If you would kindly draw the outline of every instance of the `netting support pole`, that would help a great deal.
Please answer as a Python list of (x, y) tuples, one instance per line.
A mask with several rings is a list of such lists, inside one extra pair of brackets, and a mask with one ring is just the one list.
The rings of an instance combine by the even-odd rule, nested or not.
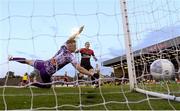
[(122, 17), (123, 28), (124, 34), (125, 45), (126, 51), (127, 64), (128, 68), (128, 74), (129, 78), (130, 88), (132, 91), (136, 86), (137, 84), (135, 71), (134, 62), (133, 52), (132, 49), (130, 33), (128, 21), (128, 17), (126, 5), (126, 0), (120, 0), (121, 11)]

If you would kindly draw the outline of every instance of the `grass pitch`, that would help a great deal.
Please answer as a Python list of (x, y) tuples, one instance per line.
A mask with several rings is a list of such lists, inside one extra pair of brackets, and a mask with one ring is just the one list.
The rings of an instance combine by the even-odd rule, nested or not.
[[(0, 110), (5, 110), (5, 109), (9, 110), (20, 109), (49, 109), (53, 110), (57, 109), (62, 110), (81, 110), (79, 109), (86, 110), (107, 110), (105, 109), (112, 110), (153, 110), (174, 110), (173, 108), (177, 109), (175, 110), (180, 110), (180, 103), (178, 102), (165, 100), (158, 98), (152, 97), (148, 97), (145, 95), (140, 93), (134, 92), (130, 92), (129, 87), (128, 85), (122, 85), (118, 86), (110, 85), (104, 85), (99, 88), (85, 87), (55, 87), (50, 89), (28, 88), (0, 88)], [(151, 85), (147, 85), (146, 89), (147, 88), (150, 88), (151, 90), (155, 90), (159, 91), (160, 87), (162, 87), (163, 86)], [(174, 84), (170, 86), (172, 90), (175, 89), (177, 93), (179, 88), (179, 84)]]

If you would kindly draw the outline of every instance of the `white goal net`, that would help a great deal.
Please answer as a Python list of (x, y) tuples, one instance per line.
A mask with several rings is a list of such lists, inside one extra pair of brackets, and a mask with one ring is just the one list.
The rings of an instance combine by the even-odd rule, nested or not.
[[(0, 110), (180, 110), (180, 46), (180, 1), (178, 0), (89, 0), (4, 0), (0, 0), (0, 75)], [(98, 60), (97, 62), (91, 59), (91, 64), (96, 71), (100, 70), (99, 74), (100, 78), (97, 80), (92, 80), (87, 76), (79, 77), (79, 73), (70, 63), (52, 75), (52, 87), (48, 89), (37, 88), (29, 85), (36, 79), (38, 80), (38, 71), (32, 67), (28, 65), (7, 61), (9, 55), (31, 59), (49, 60), (59, 50), (60, 46), (64, 44), (70, 35), (82, 24), (85, 28), (77, 40), (77, 49), (84, 48), (84, 43), (89, 42), (90, 46)], [(28, 79), (27, 83), (23, 81), (25, 74), (30, 75), (37, 78)], [(74, 54), (78, 62), (80, 62), (81, 54)], [(94, 83), (98, 83), (98, 87), (94, 87)]]

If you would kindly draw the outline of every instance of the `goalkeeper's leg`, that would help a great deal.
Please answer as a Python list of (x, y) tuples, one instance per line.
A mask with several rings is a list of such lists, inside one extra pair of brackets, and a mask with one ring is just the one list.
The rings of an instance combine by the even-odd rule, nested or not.
[[(40, 72), (36, 77), (37, 81), (31, 83), (30, 85), (35, 86), (39, 88), (51, 88), (52, 84), (51, 85), (52, 80), (51, 82), (51, 76), (49, 74), (45, 73), (44, 74), (41, 70)], [(39, 82), (38, 83), (38, 81), (39, 81)]]
[(27, 60), (26, 58), (16, 57), (9, 56), (8, 59), (10, 61), (15, 61), (20, 63), (27, 64), (33, 66), (34, 62), (34, 60)]
[(39, 72), (34, 76), (35, 75), (30, 75), (30, 77), (34, 78), (32, 79), (36, 78), (36, 80), (34, 80), (28, 85), (34, 86), (40, 88), (51, 88), (52, 84), (51, 86), (51, 79), (50, 75), (47, 74), (42, 72), (41, 73)]
[(34, 82), (30, 84), (32, 85), (40, 88), (50, 88), (52, 86), (51, 83), (52, 82), (51, 77), (53, 75), (51, 75), (47, 73), (45, 68), (44, 61), (40, 60), (36, 60), (34, 63), (34, 67), (38, 70), (35, 72), (37, 72), (36, 76), (37, 74), (36, 78), (38, 82)]
[(35, 83), (31, 83), (31, 85), (39, 88), (51, 88), (52, 85), (51, 84), (47, 84), (39, 82), (33, 82)]

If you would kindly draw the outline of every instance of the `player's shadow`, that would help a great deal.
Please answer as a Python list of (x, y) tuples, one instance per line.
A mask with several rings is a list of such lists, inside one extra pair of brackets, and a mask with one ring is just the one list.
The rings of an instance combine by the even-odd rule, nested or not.
[(87, 91), (87, 93), (83, 94), (82, 95), (84, 99), (84, 102), (90, 104), (95, 103), (95, 98), (97, 98), (97, 93), (96, 95), (94, 91)]

